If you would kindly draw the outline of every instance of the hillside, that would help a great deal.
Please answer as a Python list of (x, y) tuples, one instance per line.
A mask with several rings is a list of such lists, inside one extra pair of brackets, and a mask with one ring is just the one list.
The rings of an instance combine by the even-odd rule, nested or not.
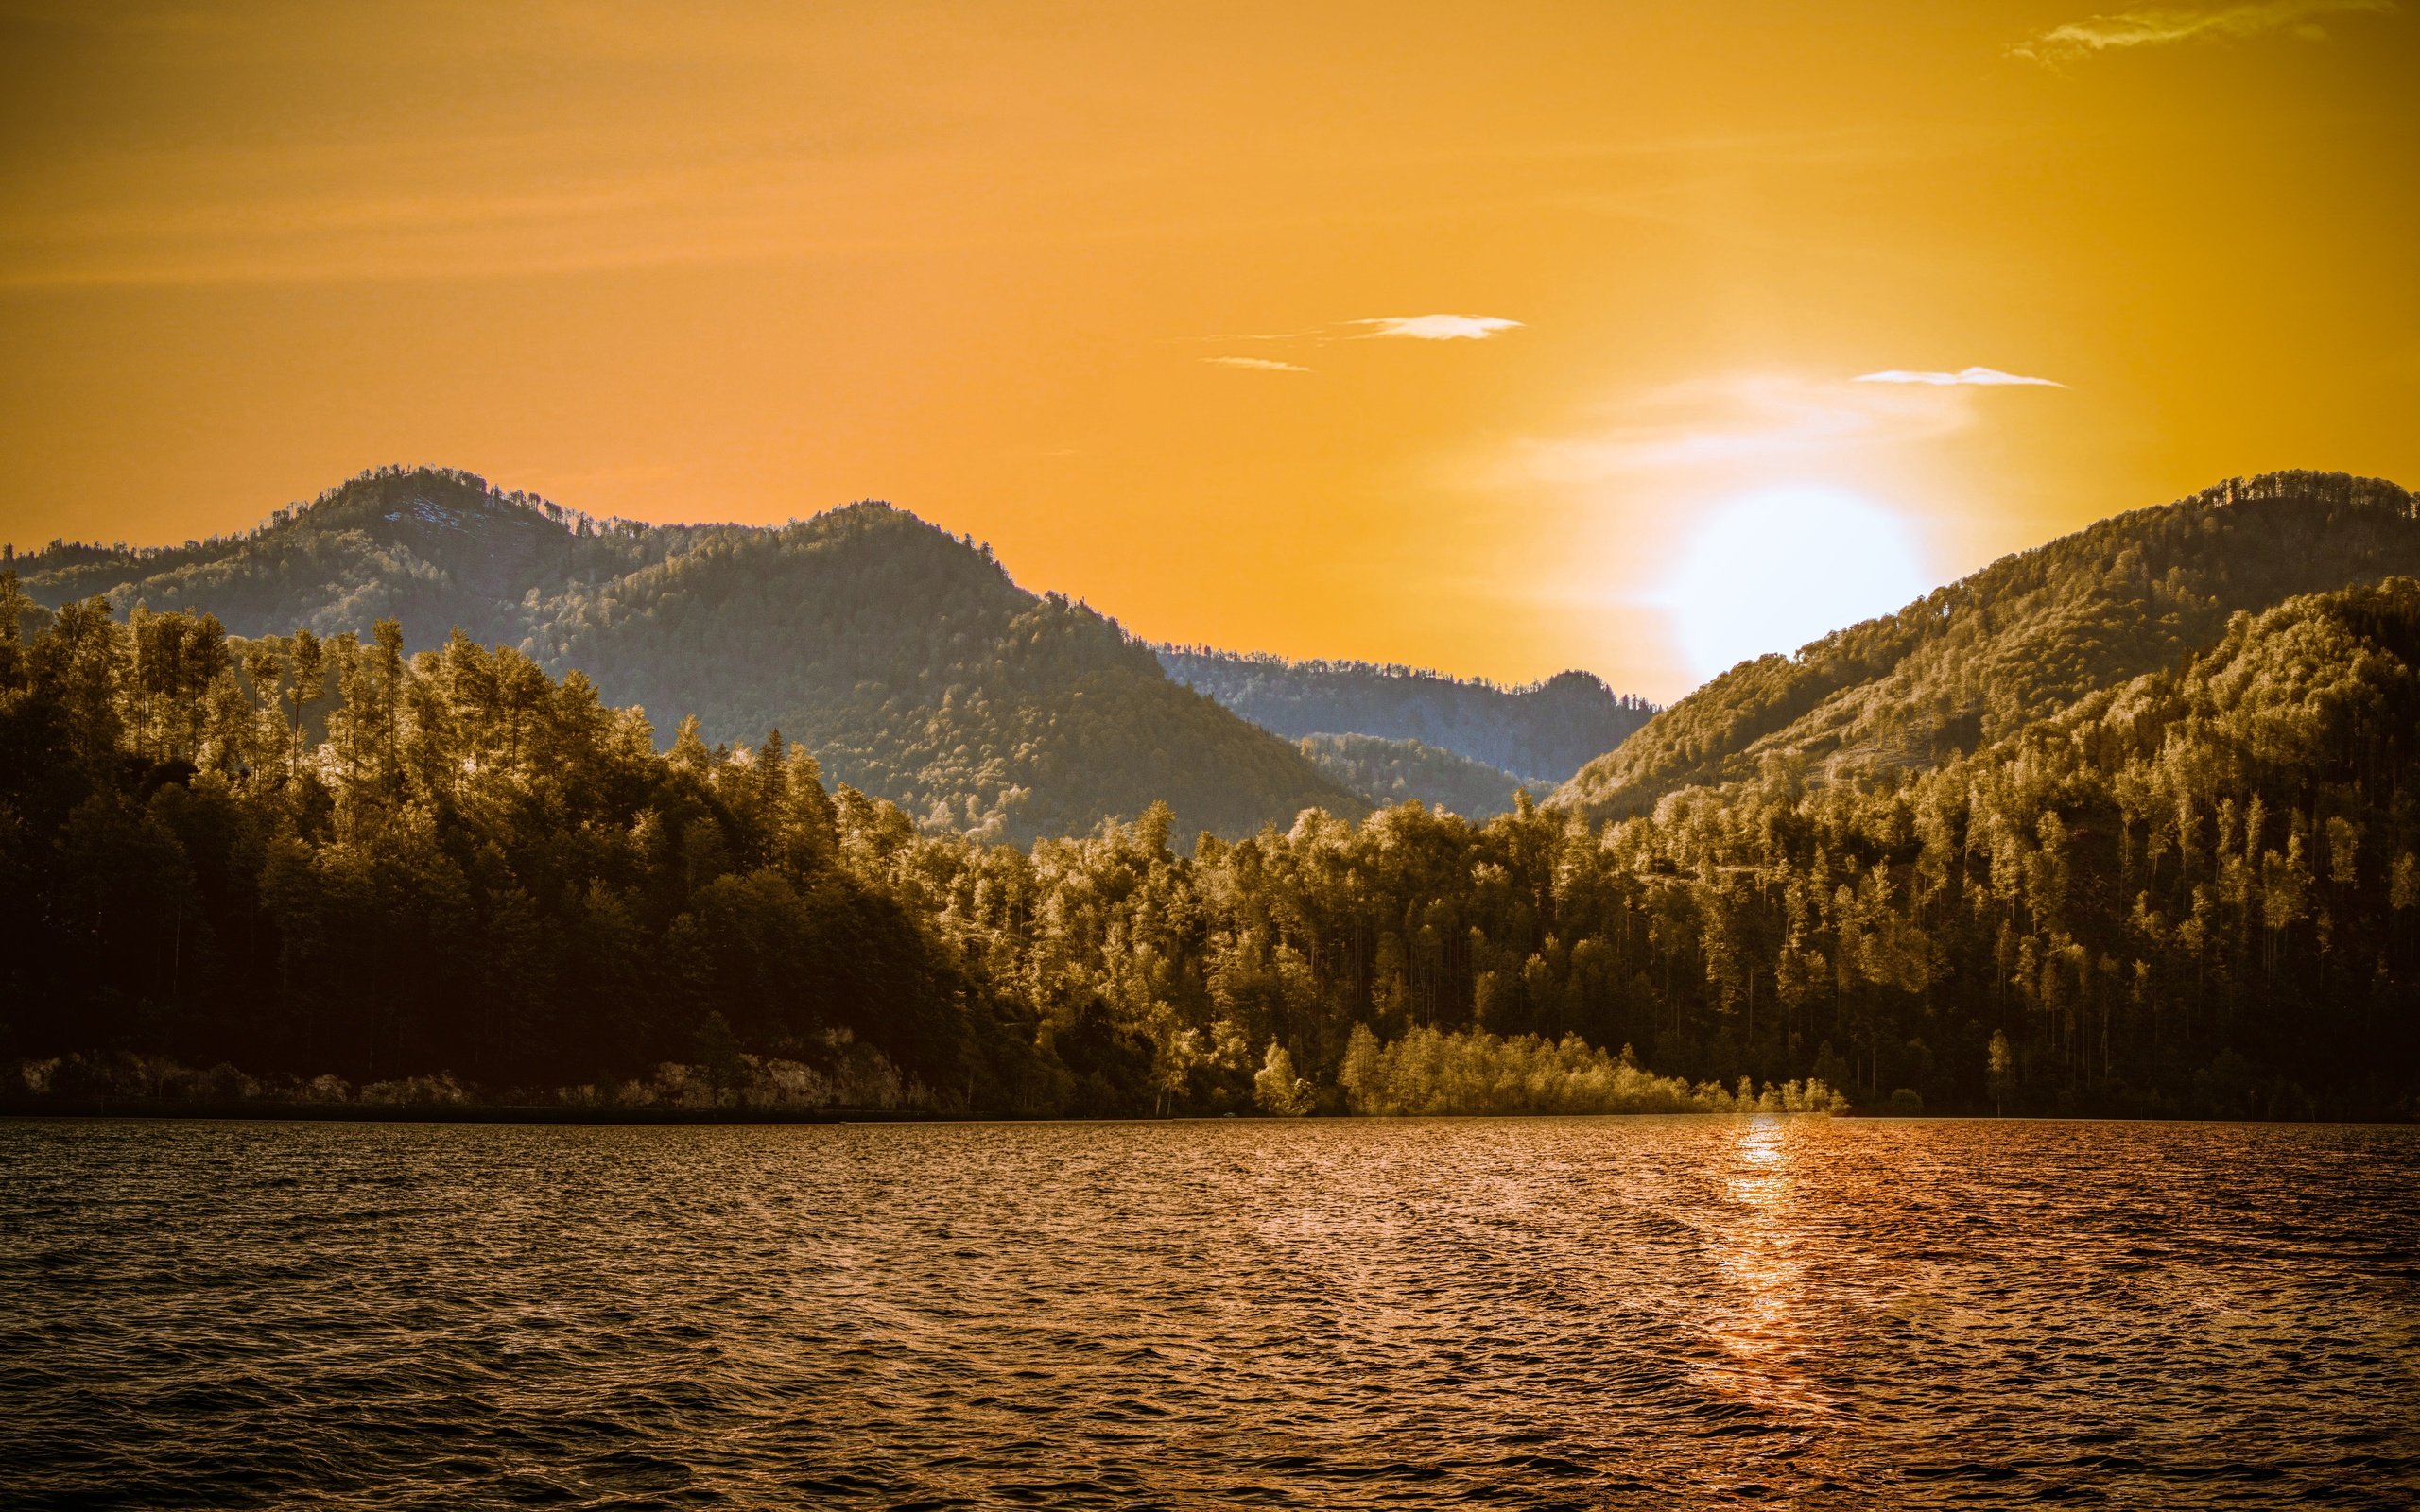
[(1017, 838), (1075, 833), (1167, 799), (1181, 830), (1241, 833), (1316, 806), (1357, 816), (1366, 806), (1291, 747), (1166, 679), (1150, 652), (1090, 608), (1020, 589), (988, 552), (881, 504), (861, 504), (780, 527), (655, 526), (596, 520), (452, 471), (388, 469), (357, 478), (246, 535), (150, 551), (60, 544), (13, 558), (26, 592), (44, 606), (103, 593), (116, 606), (205, 610), (238, 635), (367, 633), (381, 617), (402, 623), (407, 651), (439, 646), (456, 627), (479, 643), (514, 646), (550, 673), (585, 672), (609, 702), (645, 707), (662, 742), (691, 713), (708, 743), (754, 742), (775, 728), (816, 753), (828, 776), (896, 803), (927, 825)]
[(1413, 739), (1392, 740), (1358, 734), (1320, 734), (1304, 737), (1298, 747), (1329, 776), (1377, 805), (1417, 800), (1476, 820), (1512, 811), (1515, 792), (1526, 785), (1541, 797), (1543, 784)]
[(602, 584), (690, 549), (733, 527), (656, 526), (597, 520), (523, 492), (502, 492), (475, 475), (444, 469), (383, 468), (351, 479), (309, 503), (277, 510), (255, 531), (166, 547), (109, 547), (60, 541), (12, 558), (24, 590), (45, 606), (104, 593), (122, 610), (143, 601), (157, 609), (198, 607), (217, 615), (232, 633), (243, 636), (283, 635), (299, 628), (325, 637), (391, 618), (403, 624), (407, 650), (435, 648), (457, 627), (484, 644), (526, 644), (546, 621), (537, 602)]
[(1004, 1112), (1568, 1112), (1834, 1107), (1834, 1087), (1862, 1104), (2022, 1112), (2411, 1118), (2420, 1102), (2420, 579), (2394, 579), (2236, 616), (2215, 644), (1911, 779), (1806, 785), (1786, 773), (1679, 794), (1651, 816), (1597, 835), (1530, 804), (1481, 823), (1412, 806), (1173, 849), (1167, 815), (1021, 848), (925, 832), (890, 804), (829, 787), (800, 747), (654, 749), (637, 715), (600, 706), (594, 685), (459, 640), (436, 656), (335, 642), (341, 699), (308, 731), (290, 704), (249, 697), (223, 630), (196, 616), (26, 612), (0, 575), (0, 1107), (186, 1103), (550, 1103), (573, 1108), (901, 1108)]
[(2117, 516), (2035, 549), (2011, 556), (1898, 611), (1834, 633), (1789, 656), (1771, 655), (1730, 670), (1653, 718), (1627, 742), (1586, 765), (1553, 799), (1593, 821), (1647, 812), (1669, 791), (1755, 777), (1771, 760), (1817, 777), (1841, 778), (1867, 770), (1923, 768), (2008, 736), (2096, 691), (2168, 666), (2220, 639), (2234, 613), (2258, 612), (2290, 597), (2420, 573), (2420, 526), (2410, 493), (2390, 482), (2297, 471), (2230, 481), (2173, 504)]
[(1418, 742), (1531, 780), (1560, 782), (1639, 729), (1655, 711), (1637, 697), (1615, 695), (1593, 674), (1569, 670), (1531, 686), (1512, 688), (1404, 666), (1223, 652), (1205, 647), (1163, 645), (1158, 658), (1170, 676), (1263, 728), (1295, 739), (1321, 734), (1356, 734)]

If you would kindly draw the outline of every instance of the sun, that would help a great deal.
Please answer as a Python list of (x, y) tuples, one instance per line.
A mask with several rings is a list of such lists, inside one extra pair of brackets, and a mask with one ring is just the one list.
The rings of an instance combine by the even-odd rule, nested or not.
[(1702, 680), (1765, 653), (1788, 653), (1833, 630), (1896, 610), (1928, 591), (1931, 584), (1909, 525), (1894, 512), (1838, 489), (1790, 486), (1737, 498), (1717, 509), (1694, 533), (1662, 598), (1685, 659)]

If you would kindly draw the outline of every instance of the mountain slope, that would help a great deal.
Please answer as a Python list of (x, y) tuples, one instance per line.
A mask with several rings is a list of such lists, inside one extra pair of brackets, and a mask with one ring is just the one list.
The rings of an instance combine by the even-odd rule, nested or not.
[(837, 776), (893, 800), (932, 824), (1025, 836), (1082, 832), (1109, 815), (1137, 816), (1154, 800), (1168, 800), (1182, 829), (1241, 833), (1315, 806), (1357, 814), (1363, 806), (1293, 749), (1163, 677), (1150, 653), (1097, 612), (1054, 594), (1038, 597), (1016, 586), (990, 556), (887, 506), (862, 504), (774, 530), (721, 529), (658, 563), (544, 607), (549, 663), (587, 669), (610, 694), (651, 708), (694, 710), (712, 730), (796, 730)]
[(401, 620), (409, 648), (434, 647), (457, 626), (475, 640), (516, 646), (550, 672), (584, 671), (610, 702), (646, 707), (667, 740), (674, 721), (694, 713), (709, 742), (756, 741), (774, 727), (816, 753), (829, 777), (894, 801), (930, 825), (1016, 837), (1074, 833), (1167, 799), (1182, 832), (1244, 833), (1315, 806), (1356, 816), (1367, 806), (1293, 747), (1165, 678), (1151, 653), (1091, 609), (1019, 588), (989, 553), (885, 505), (862, 504), (781, 527), (642, 525), (596, 521), (456, 472), (389, 469), (358, 478), (243, 537), (147, 551), (60, 545), (14, 559), (28, 592), (45, 605), (105, 593), (116, 606), (204, 609), (240, 635), (365, 632), (382, 616)]
[(1483, 819), (1512, 811), (1516, 790), (1530, 785), (1534, 795), (1544, 784), (1418, 741), (1353, 734), (1320, 733), (1303, 738), (1298, 747), (1328, 775), (1376, 805), (1388, 805), (1415, 800), (1474, 819)]
[(190, 605), (209, 610), (239, 636), (283, 634), (302, 627), (322, 635), (368, 627), (381, 616), (399, 619), (414, 650), (440, 644), (454, 626), (484, 643), (521, 644), (534, 626), (524, 599), (533, 588), (552, 593), (569, 580), (617, 576), (678, 547), (683, 532), (610, 527), (520, 493), (498, 493), (475, 475), (444, 470), (390, 468), (355, 477), (307, 505), (279, 510), (254, 532), (164, 548), (107, 548), (59, 542), (14, 559), (26, 590), (45, 605), (106, 593), (121, 610), (141, 600), (164, 610)]
[(1419, 742), (1532, 780), (1562, 782), (1588, 760), (1615, 747), (1646, 722), (1654, 710), (1636, 697), (1616, 696), (1589, 673), (1569, 670), (1535, 685), (1513, 689), (1397, 665), (1322, 660), (1297, 661), (1275, 656), (1163, 645), (1157, 654), (1169, 675), (1262, 727), (1295, 739), (1322, 734), (1354, 734)]
[(2232, 481), (2167, 506), (2119, 515), (2031, 551), (2013, 555), (1898, 611), (1834, 633), (1789, 657), (1771, 655), (1730, 670), (1656, 716), (1624, 745), (1589, 763), (1553, 799), (1592, 821), (1643, 813), (1674, 789), (1752, 778), (1772, 759), (1807, 764), (1816, 775), (1844, 776), (1862, 769), (1924, 767), (2002, 738), (2097, 690), (2166, 666), (2218, 640), (2235, 612), (2257, 612), (2292, 596), (2420, 573), (2420, 526), (2411, 495), (2394, 483), (2313, 472), (2287, 472)]

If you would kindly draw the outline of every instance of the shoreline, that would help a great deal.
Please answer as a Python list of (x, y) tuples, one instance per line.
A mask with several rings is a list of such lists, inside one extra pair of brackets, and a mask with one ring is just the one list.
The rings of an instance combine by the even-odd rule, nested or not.
[(1292, 1118), (1253, 1114), (1118, 1115), (1085, 1117), (864, 1109), (590, 1108), (534, 1106), (356, 1106), (294, 1103), (244, 1107), (145, 1103), (86, 1102), (49, 1107), (0, 1106), (0, 1121), (221, 1122), (645, 1126), (1040, 1124), (1104, 1125), (1396, 1123), (1523, 1119), (1600, 1120), (1819, 1117), (1868, 1123), (1956, 1122), (2140, 1124), (2253, 1124), (2299, 1126), (2410, 1127), (2420, 1121), (2407, 1118), (2266, 1119), (2078, 1113), (2024, 1114), (1958, 1111), (1906, 1113), (1881, 1109), (1813, 1113), (1750, 1111), (1648, 1111), (1599, 1113), (1492, 1113), (1344, 1114)]

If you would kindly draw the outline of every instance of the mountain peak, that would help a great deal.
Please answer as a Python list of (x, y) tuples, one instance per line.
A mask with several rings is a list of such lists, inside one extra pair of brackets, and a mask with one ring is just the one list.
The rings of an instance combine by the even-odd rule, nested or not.
[(2169, 664), (2217, 639), (2235, 611), (2257, 612), (2294, 596), (2420, 573), (2420, 523), (2411, 492), (2389, 480), (2298, 470), (2229, 479), (2172, 503), (2129, 512), (2001, 559), (1896, 611), (1832, 633), (1789, 656), (1770, 655), (1720, 675), (1651, 720), (1630, 742), (1586, 765), (1554, 798), (1593, 820), (1643, 813), (1674, 789), (1754, 778), (1772, 755), (1824, 773), (1926, 766), (2063, 710), (2092, 692)]
[(1021, 837), (1086, 832), (1106, 816), (1132, 817), (1165, 798), (1182, 824), (1233, 834), (1292, 819), (1307, 806), (1357, 816), (1367, 805), (1293, 746), (1169, 682), (1150, 654), (1107, 617), (1057, 594), (1038, 595), (1016, 585), (989, 550), (883, 501), (862, 501), (780, 526), (607, 522), (455, 469), (387, 466), (359, 474), (241, 536), (173, 548), (61, 548), (21, 559), (26, 591), (48, 605), (105, 593), (114, 605), (210, 610), (237, 635), (366, 632), (382, 617), (401, 622), (408, 648), (437, 646), (457, 627), (478, 642), (515, 647), (550, 673), (585, 672), (609, 701), (648, 709), (664, 732), (693, 713), (713, 743), (755, 742), (774, 728), (815, 752), (829, 776), (895, 803), (931, 827)]

